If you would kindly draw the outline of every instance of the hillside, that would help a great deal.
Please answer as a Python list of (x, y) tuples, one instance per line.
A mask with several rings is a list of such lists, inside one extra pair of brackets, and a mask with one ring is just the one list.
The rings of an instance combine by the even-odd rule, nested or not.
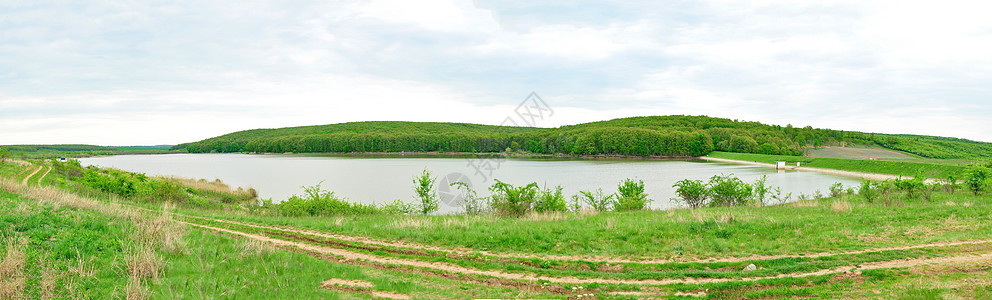
[(357, 122), (315, 126), (246, 130), (191, 143), (176, 145), (172, 150), (184, 150), (191, 153), (224, 152), (316, 153), (325, 152), (500, 152), (510, 150), (546, 154), (664, 156), (700, 156), (716, 151), (781, 155), (801, 155), (811, 148), (827, 145), (849, 144), (875, 146), (914, 154), (925, 158), (960, 159), (992, 158), (992, 144), (961, 139), (929, 136), (881, 134), (773, 125), (712, 117), (675, 115), (625, 118), (551, 128), (508, 127), (457, 123), (387, 122)]

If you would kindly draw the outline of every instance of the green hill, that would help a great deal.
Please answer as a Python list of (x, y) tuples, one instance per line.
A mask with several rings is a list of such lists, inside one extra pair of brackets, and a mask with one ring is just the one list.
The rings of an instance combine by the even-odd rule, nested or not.
[(961, 139), (929, 136), (883, 134), (771, 125), (720, 118), (676, 115), (625, 118), (551, 128), (510, 127), (456, 123), (412, 122), (357, 122), (315, 126), (246, 130), (191, 143), (176, 145), (172, 150), (183, 150), (193, 153), (218, 152), (284, 152), (307, 153), (338, 152), (501, 152), (508, 149), (542, 154), (668, 156), (702, 156), (714, 151), (784, 155), (801, 155), (812, 147), (841, 144), (874, 145), (930, 158), (992, 158), (992, 144)]

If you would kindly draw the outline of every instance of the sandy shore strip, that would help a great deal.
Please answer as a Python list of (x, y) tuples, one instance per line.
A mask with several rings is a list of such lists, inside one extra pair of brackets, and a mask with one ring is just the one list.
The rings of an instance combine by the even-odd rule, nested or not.
[[(900, 176), (896, 175), (874, 173), (850, 171), (820, 168), (810, 167), (805, 167), (787, 166), (785, 170), (790, 170), (816, 172), (835, 175), (861, 178), (870, 180), (881, 181), (900, 178)], [(765, 167), (775, 168), (775, 164), (764, 163), (753, 161), (736, 160), (710, 157), (703, 156), (699, 158), (701, 159), (709, 161), (729, 163), (753, 165)], [(926, 181), (928, 183), (937, 183), (943, 181), (931, 178)]]

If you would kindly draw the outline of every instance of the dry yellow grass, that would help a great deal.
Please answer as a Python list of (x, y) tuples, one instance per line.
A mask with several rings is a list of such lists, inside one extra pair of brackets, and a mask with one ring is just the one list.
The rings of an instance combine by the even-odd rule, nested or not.
[(150, 296), (149, 292), (147, 288), (140, 278), (138, 278), (131, 276), (125, 288), (125, 299), (130, 300), (139, 300), (148, 299)]
[(6, 253), (2, 261), (0, 261), (0, 299), (16, 299), (23, 298), (23, 291), (25, 286), (24, 269), (26, 262), (26, 255), (21, 247), (15, 244), (13, 240), (8, 240), (6, 244)]
[(55, 293), (57, 287), (59, 271), (55, 269), (48, 265), (44, 266), (40, 272), (39, 291), (39, 298), (44, 299), (52, 299), (56, 297)]
[(803, 200), (799, 201), (796, 201), (789, 204), (790, 205), (794, 207), (815, 207), (819, 206), (819, 202), (818, 202), (814, 200)]
[(190, 188), (201, 190), (238, 195), (246, 195), (250, 198), (257, 198), (257, 193), (253, 188), (245, 189), (239, 186), (237, 189), (233, 189), (228, 185), (224, 183), (219, 179), (215, 179), (214, 181), (208, 181), (204, 179), (193, 179), (177, 177), (165, 177), (161, 176), (155, 178), (176, 182)]
[(415, 218), (403, 218), (405, 219), (398, 220), (393, 223), (393, 227), (398, 228), (420, 228), (425, 227), (427, 222), (423, 219)]
[(162, 265), (162, 260), (154, 250), (150, 247), (140, 245), (136, 245), (126, 252), (124, 258), (128, 273), (133, 278), (158, 278), (159, 272)]
[(272, 244), (252, 239), (246, 239), (238, 242), (237, 247), (239, 250), (239, 255), (241, 258), (250, 257), (260, 257), (264, 253), (270, 253), (274, 251)]
[(842, 213), (849, 213), (852, 211), (851, 204), (846, 200), (837, 200), (831, 202), (831, 209), (833, 212)]
[(567, 219), (566, 215), (559, 212), (547, 212), (539, 213), (535, 212), (531, 212), (523, 217), (524, 220), (533, 221), (557, 221)]

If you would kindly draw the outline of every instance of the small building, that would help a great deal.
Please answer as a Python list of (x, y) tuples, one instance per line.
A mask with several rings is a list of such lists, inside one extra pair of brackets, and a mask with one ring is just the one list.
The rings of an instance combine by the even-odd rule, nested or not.
[(67, 162), (67, 158), (63, 157), (61, 157), (56, 160), (59, 162)]
[(786, 165), (786, 161), (777, 161), (776, 164), (776, 169), (785, 169)]

